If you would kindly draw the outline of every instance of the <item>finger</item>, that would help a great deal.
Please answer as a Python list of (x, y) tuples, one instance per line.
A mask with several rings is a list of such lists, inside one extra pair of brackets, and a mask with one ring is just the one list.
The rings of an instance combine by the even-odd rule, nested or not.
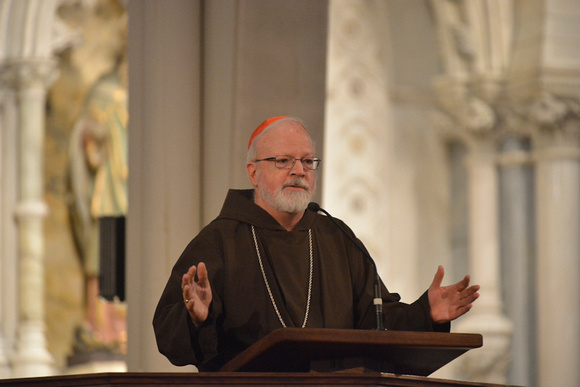
[(188, 275), (190, 278), (190, 282), (194, 281), (195, 277), (195, 276), (197, 269), (196, 265), (192, 265), (189, 269), (188, 271)]
[(192, 284), (190, 283), (194, 280), (196, 271), (196, 266), (194, 265), (192, 265), (188, 270), (182, 277), (182, 288), (187, 284)]
[(467, 288), (469, 285), (471, 279), (470, 275), (466, 275), (463, 280), (462, 282), (463, 282), (465, 286), (463, 287)]
[(209, 284), (208, 273), (206, 266), (203, 262), (199, 262), (197, 271), (198, 281), (198, 285), (202, 287), (206, 287)]
[(190, 290), (191, 288), (189, 284), (188, 284), (183, 287), (182, 294), (183, 299), (186, 305), (186, 307), (188, 307), (190, 302)]
[(436, 288), (440, 287), (444, 276), (444, 270), (443, 266), (439, 265), (436, 273), (434, 277), (433, 281), (431, 285), (431, 288)]
[(188, 274), (187, 273), (182, 276), (182, 283), (181, 285), (183, 297), (185, 299), (189, 298), (189, 291), (191, 287), (190, 282), (191, 284), (191, 280)]
[(187, 304), (192, 297), (190, 292), (194, 286), (195, 282), (194, 281), (196, 270), (196, 266), (192, 265), (188, 270), (182, 277), (182, 295), (185, 303)]
[(469, 296), (473, 294), (478, 292), (480, 288), (480, 286), (478, 285), (474, 285), (465, 290), (464, 293), (465, 296)]
[(479, 298), (479, 293), (475, 293), (469, 296), (464, 299), (466, 303), (470, 304), (474, 302), (475, 300)]
[(479, 298), (479, 294), (477, 293), (472, 294), (472, 295), (458, 299), (455, 303), (455, 307), (459, 309), (460, 308), (464, 307), (471, 304), (478, 298)]
[(463, 278), (463, 280), (454, 285), (456, 286), (457, 291), (461, 292), (466, 289), (469, 285), (470, 280), (470, 276), (468, 275), (467, 275)]
[(472, 304), (468, 304), (466, 305), (461, 307), (456, 310), (455, 315), (453, 318), (454, 319), (463, 315), (469, 311), (472, 307)]
[(181, 287), (183, 292), (185, 288), (185, 287), (190, 285), (189, 279), (187, 278), (187, 274), (184, 274), (182, 278), (182, 282)]
[(189, 283), (188, 275), (186, 272), (184, 275), (183, 273), (181, 286), (182, 290), (183, 290), (185, 286)]

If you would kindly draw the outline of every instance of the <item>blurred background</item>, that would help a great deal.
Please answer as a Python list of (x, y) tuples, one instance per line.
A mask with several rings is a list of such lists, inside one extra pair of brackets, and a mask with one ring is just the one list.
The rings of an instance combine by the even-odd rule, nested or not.
[(426, 291), (439, 264), (445, 265), (445, 284), (459, 281), (466, 273), (482, 286), (481, 296), (470, 313), (452, 324), (452, 331), (482, 333), (485, 344), (440, 369), (434, 377), (531, 386), (580, 385), (580, 101), (580, 3), (564, 0), (433, 0), (415, 1), (393, 0), (0, 0), (0, 374), (1, 378), (107, 371), (195, 371), (194, 367), (173, 367), (157, 350), (151, 324), (154, 309), (175, 260), (201, 228), (217, 216), (228, 188), (250, 188), (245, 172), (245, 153), (249, 135), (264, 118), (280, 115), (300, 116), (310, 131), (323, 162), (318, 177), (317, 199), (323, 208), (348, 223), (370, 251), (389, 290), (400, 293), (404, 302), (412, 302)]

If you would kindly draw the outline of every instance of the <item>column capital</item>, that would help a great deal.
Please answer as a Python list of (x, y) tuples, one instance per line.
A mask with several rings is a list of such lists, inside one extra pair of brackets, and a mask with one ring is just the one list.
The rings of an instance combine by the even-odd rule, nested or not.
[(437, 77), (433, 82), (433, 88), (437, 98), (436, 112), (431, 117), (431, 121), (440, 134), (447, 138), (459, 140), (470, 146), (479, 146), (483, 143), (496, 143), (501, 121), (497, 110), (496, 101), (498, 92), (494, 91), (491, 95), (480, 92), (484, 84), (490, 83), (490, 89), (497, 89), (503, 82), (503, 78), (490, 75), (488, 80), (485, 76), (475, 77), (468, 73), (459, 73), (452, 76), (447, 74)]
[(580, 98), (576, 97), (561, 97), (548, 92), (542, 92), (533, 99), (520, 103), (512, 103), (502, 111), (506, 118), (512, 123), (511, 128), (516, 131), (525, 133), (532, 137), (543, 137), (548, 136), (557, 137), (561, 136), (577, 140), (580, 136)]
[(469, 97), (463, 102), (449, 106), (440, 107), (432, 111), (430, 119), (434, 127), (442, 137), (461, 141), (470, 147), (480, 148), (482, 146), (486, 147), (495, 144), (499, 133), (498, 128), (500, 122), (496, 110), (493, 105), (477, 97)]
[(558, 131), (574, 131), (579, 134), (579, 127), (572, 128), (566, 123), (570, 120), (578, 120), (580, 117), (580, 98), (563, 97), (559, 97), (547, 92), (543, 92), (527, 106), (527, 111), (529, 119), (539, 129), (553, 132)]
[(51, 59), (24, 59), (6, 62), (0, 69), (0, 82), (15, 90), (20, 91), (32, 88), (39, 88), (46, 89), (57, 79), (58, 73), (56, 62)]

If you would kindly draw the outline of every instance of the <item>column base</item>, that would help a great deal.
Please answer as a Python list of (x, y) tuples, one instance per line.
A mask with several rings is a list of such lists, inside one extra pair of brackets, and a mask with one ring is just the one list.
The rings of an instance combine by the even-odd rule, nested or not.
[(10, 378), (12, 375), (6, 351), (6, 347), (5, 340), (1, 333), (0, 334), (0, 379), (3, 379)]
[(471, 381), (504, 384), (507, 382), (507, 374), (511, 361), (510, 346), (513, 329), (513, 325), (509, 319), (503, 315), (485, 312), (472, 311), (460, 321), (456, 323), (454, 331), (461, 332), (480, 333), (483, 337), (483, 347), (481, 348), (472, 350), (462, 356), (458, 361), (457, 371), (462, 378), (466, 378)]
[(21, 322), (18, 331), (18, 338), (16, 354), (13, 359), (13, 377), (26, 377), (51, 376), (55, 374), (54, 359), (47, 349), (44, 331), (44, 322), (29, 321), (27, 322)]

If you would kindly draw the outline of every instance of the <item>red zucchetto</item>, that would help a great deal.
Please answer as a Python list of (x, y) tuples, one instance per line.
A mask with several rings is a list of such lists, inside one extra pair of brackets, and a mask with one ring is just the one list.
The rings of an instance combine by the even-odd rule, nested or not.
[(284, 119), (292, 118), (291, 117), (283, 116), (275, 116), (277, 117), (272, 117), (267, 119), (258, 126), (254, 131), (249, 139), (248, 148), (249, 149), (254, 139), (265, 129), (270, 125), (275, 122)]

